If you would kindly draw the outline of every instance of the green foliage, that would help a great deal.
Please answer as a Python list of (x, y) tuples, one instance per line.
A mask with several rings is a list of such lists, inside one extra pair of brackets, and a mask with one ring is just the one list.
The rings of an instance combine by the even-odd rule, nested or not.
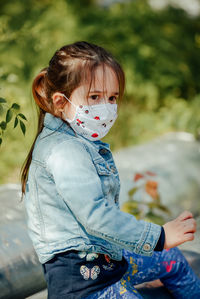
[[(200, 57), (199, 53), (200, 45), (200, 17), (191, 18), (184, 11), (170, 7), (160, 11), (153, 11), (146, 0), (127, 1), (106, 7), (99, 6), (95, 0), (56, 0), (14, 0), (10, 1), (2, 0), (0, 15), (0, 62), (1, 92), (2, 98), (13, 99), (20, 105), (20, 109), (27, 117), (28, 121), (25, 126), (25, 119), (17, 113), (17, 106), (9, 105), (9, 111), (2, 111), (4, 103), (0, 103), (0, 117), (5, 112), (5, 117), (1, 123), (1, 132), (6, 131), (6, 143), (1, 144), (1, 157), (0, 164), (1, 172), (0, 183), (12, 180), (11, 175), (16, 181), (16, 175), (12, 174), (13, 170), (17, 171), (22, 164), (31, 145), (37, 128), (36, 113), (33, 107), (31, 96), (31, 85), (34, 77), (41, 69), (47, 66), (50, 59), (57, 49), (66, 44), (79, 40), (85, 40), (102, 45), (111, 52), (121, 63), (126, 73), (126, 95), (120, 109), (119, 117), (114, 127), (105, 139), (114, 149), (149, 140), (168, 131), (187, 131), (197, 135), (200, 127), (200, 121), (198, 112), (200, 107)], [(15, 130), (11, 130), (9, 125), (13, 119)], [(15, 159), (12, 152), (16, 152), (19, 158)], [(26, 133), (26, 139), (20, 132)]]
[(118, 3), (106, 9), (90, 7), (87, 11), (83, 10), (80, 14), (79, 23), (84, 30), (85, 38), (107, 46), (123, 64), (125, 68), (127, 76), (127, 93), (146, 104), (154, 97), (154, 109), (162, 103), (162, 99), (167, 95), (173, 95), (175, 98), (180, 97), (187, 99), (192, 99), (196, 94), (200, 92), (200, 75), (198, 70), (200, 66), (200, 58), (199, 54), (200, 44), (200, 18), (191, 18), (182, 10), (169, 7), (162, 11), (155, 11), (144, 1), (139, 0), (137, 1), (129, 1), (125, 3)]
[[(8, 123), (12, 120), (13, 116), (15, 116), (14, 127), (12, 128), (16, 128), (18, 124), (19, 120), (20, 122), (20, 126), (23, 133), (25, 136), (26, 128), (26, 127), (24, 123), (20, 118), (27, 120), (25, 116), (21, 113), (17, 113), (16, 110), (17, 112), (20, 108), (20, 105), (16, 103), (14, 103), (9, 107), (5, 98), (0, 98), (0, 104), (1, 118), (4, 113), (5, 113), (5, 120), (0, 122), (0, 145), (2, 144), (4, 132), (6, 131)], [(4, 107), (5, 105), (6, 107), (6, 108)]]

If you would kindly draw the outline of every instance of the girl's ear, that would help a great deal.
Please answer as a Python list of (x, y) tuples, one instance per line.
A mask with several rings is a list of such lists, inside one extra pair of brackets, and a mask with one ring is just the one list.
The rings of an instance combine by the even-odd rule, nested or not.
[(66, 100), (62, 94), (62, 93), (57, 92), (52, 95), (53, 104), (55, 112), (62, 112), (66, 103)]

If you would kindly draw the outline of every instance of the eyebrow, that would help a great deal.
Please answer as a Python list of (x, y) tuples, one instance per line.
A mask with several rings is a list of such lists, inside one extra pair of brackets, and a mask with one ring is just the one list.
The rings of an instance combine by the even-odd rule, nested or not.
[[(103, 91), (93, 90), (93, 91), (88, 92), (90, 93), (103, 93)], [(111, 92), (112, 94), (119, 95), (119, 92)], [(104, 91), (105, 93), (107, 92), (105, 91)]]

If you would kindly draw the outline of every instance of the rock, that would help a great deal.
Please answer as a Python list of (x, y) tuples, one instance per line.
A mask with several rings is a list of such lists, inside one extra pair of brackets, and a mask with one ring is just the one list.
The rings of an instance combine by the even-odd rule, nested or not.
[(27, 233), (27, 228), (25, 222), (24, 203), (20, 201), (20, 185), (9, 184), (7, 185), (0, 186), (0, 202), (1, 208), (0, 213), (0, 262), (0, 298), (5, 299), (14, 299), (12, 298), (23, 299), (47, 287), (46, 284), (42, 270), (41, 264), (40, 264), (33, 248), (32, 243)]

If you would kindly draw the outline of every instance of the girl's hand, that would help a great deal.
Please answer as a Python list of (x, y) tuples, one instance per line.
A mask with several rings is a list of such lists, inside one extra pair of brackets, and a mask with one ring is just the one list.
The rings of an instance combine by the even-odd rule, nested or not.
[(194, 238), (194, 234), (196, 231), (196, 222), (193, 217), (192, 213), (188, 211), (184, 211), (184, 212), (180, 214), (177, 218), (163, 225), (163, 226), (165, 233), (165, 240), (164, 249), (171, 248), (175, 247), (183, 243), (188, 241), (192, 241)]

